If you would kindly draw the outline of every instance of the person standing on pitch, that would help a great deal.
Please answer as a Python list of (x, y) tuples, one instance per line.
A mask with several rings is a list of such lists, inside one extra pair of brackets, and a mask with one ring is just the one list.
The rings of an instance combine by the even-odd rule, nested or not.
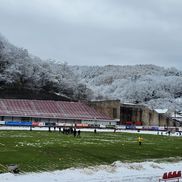
[(76, 137), (77, 132), (75, 127), (73, 133), (74, 137)]
[(142, 144), (142, 142), (143, 138), (139, 136), (138, 138), (139, 146), (143, 145)]

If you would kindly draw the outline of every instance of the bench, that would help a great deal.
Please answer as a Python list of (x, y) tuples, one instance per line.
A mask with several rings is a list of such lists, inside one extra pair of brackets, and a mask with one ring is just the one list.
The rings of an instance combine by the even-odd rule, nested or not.
[(178, 182), (180, 182), (178, 181), (182, 178), (181, 173), (181, 171), (176, 172), (178, 171), (174, 171), (172, 172), (167, 172), (169, 173), (166, 172), (164, 173), (162, 178), (159, 179), (159, 182), (165, 181), (163, 182), (166, 182), (171, 180), (175, 181), (174, 180)]

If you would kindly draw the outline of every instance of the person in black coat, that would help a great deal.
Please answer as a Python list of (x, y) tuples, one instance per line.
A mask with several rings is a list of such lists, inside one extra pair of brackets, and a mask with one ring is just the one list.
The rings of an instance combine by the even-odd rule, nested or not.
[(80, 137), (80, 135), (81, 131), (79, 129), (78, 131), (78, 135), (76, 136)]
[(75, 138), (76, 137), (76, 133), (77, 133), (76, 129), (74, 128), (73, 134)]

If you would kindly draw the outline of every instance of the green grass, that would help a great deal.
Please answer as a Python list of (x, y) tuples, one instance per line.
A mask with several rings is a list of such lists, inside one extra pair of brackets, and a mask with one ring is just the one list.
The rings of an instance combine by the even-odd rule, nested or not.
[(163, 159), (167, 160), (171, 157), (176, 158), (182, 157), (182, 137), (175, 137), (151, 135), (140, 135), (144, 138), (142, 146), (138, 146), (137, 138), (140, 134), (114, 133), (99, 133), (95, 134), (91, 132), (84, 133), (82, 132), (80, 138), (75, 138), (71, 135), (64, 135), (61, 133), (56, 132), (34, 131), (0, 131), (0, 172), (7, 172), (7, 165), (12, 164), (18, 164), (21, 171), (27, 172), (32, 171), (42, 171), (62, 169), (73, 167), (82, 167), (101, 164), (110, 164), (115, 161), (126, 161), (130, 162), (139, 161), (144, 161), (154, 159)]

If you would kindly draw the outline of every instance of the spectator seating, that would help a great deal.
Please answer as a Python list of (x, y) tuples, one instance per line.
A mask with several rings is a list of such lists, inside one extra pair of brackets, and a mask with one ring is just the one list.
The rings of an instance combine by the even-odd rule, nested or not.
[(162, 178), (159, 179), (159, 182), (164, 181), (164, 182), (172, 180), (174, 181), (174, 180), (178, 182), (179, 182), (179, 181), (182, 177), (181, 175), (181, 171), (174, 171), (172, 172), (166, 172), (164, 173)]

